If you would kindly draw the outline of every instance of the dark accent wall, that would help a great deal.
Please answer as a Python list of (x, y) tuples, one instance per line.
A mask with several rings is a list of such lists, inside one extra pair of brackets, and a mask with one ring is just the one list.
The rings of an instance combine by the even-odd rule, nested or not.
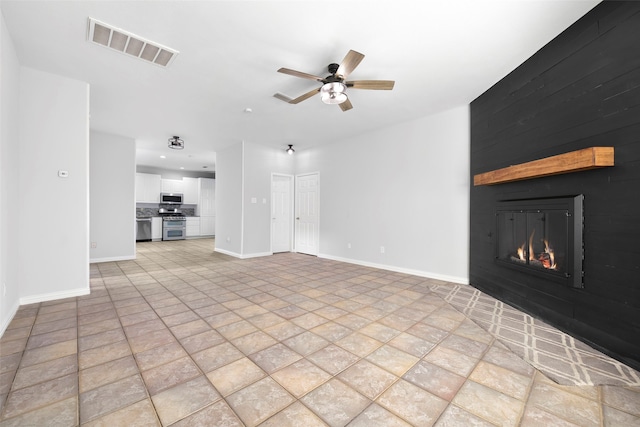
[[(471, 181), (475, 174), (592, 146), (615, 146), (615, 166), (606, 168), (489, 186), (472, 187), (470, 194), (470, 283), (485, 292), (563, 330), (636, 369), (640, 369), (640, 2), (602, 2), (507, 76), (471, 103)], [(503, 200), (572, 196), (584, 193), (584, 289), (575, 289), (505, 268), (495, 262), (495, 202)]]

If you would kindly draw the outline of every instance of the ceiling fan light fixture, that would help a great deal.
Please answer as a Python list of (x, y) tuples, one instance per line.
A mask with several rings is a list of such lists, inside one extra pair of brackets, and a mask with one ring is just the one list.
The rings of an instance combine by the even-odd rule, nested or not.
[(168, 147), (172, 149), (180, 150), (184, 149), (184, 141), (177, 136), (173, 136), (173, 137), (168, 139)]
[(291, 155), (296, 151), (293, 148), (292, 144), (289, 144), (287, 149), (285, 151), (290, 155)]
[(323, 85), (320, 90), (321, 96), (321, 100), (326, 104), (341, 104), (347, 100), (346, 90), (346, 86), (341, 82), (330, 82)]

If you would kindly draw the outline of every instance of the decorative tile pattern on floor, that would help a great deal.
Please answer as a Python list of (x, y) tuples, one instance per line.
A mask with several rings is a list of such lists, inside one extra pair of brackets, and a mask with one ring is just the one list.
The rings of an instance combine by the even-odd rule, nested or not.
[(453, 306), (497, 338), (515, 353), (544, 374), (558, 383), (566, 385), (607, 385), (640, 386), (640, 373), (610, 357), (605, 355), (573, 337), (470, 286), (448, 284), (432, 285), (431, 290), (442, 297)]
[[(91, 264), (91, 295), (22, 306), (0, 340), (0, 426), (151, 426), (282, 427), (535, 426), (617, 426), (640, 425), (640, 387), (616, 384), (603, 386), (563, 386), (551, 380), (522, 359), (533, 356), (520, 329), (537, 338), (533, 350), (539, 361), (565, 350), (582, 358), (579, 380), (599, 374), (605, 379), (616, 378), (604, 367), (584, 368), (599, 359), (570, 337), (557, 341), (558, 331), (533, 320), (516, 322), (525, 315), (466, 287), (414, 276), (291, 253), (241, 260), (213, 252), (213, 239), (141, 243), (137, 244), (137, 260)], [(555, 357), (549, 375), (574, 378), (577, 358), (559, 362)], [(608, 365), (631, 375), (626, 366)], [(498, 325), (491, 330), (487, 318)]]

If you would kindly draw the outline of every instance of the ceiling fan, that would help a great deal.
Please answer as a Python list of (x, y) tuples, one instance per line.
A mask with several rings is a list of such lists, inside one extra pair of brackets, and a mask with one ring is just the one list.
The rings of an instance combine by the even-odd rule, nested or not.
[(275, 97), (290, 104), (297, 104), (313, 96), (317, 93), (321, 93), (321, 98), (324, 103), (329, 104), (338, 104), (343, 112), (352, 109), (353, 107), (345, 92), (347, 88), (375, 90), (392, 90), (395, 82), (391, 80), (369, 80), (347, 81), (347, 76), (357, 67), (364, 57), (364, 55), (351, 49), (346, 55), (340, 64), (332, 63), (328, 65), (328, 71), (330, 75), (326, 77), (322, 77), (286, 68), (280, 68), (277, 72), (320, 82), (323, 84), (320, 88), (314, 89), (296, 98), (291, 98), (286, 95), (279, 93), (274, 94)]

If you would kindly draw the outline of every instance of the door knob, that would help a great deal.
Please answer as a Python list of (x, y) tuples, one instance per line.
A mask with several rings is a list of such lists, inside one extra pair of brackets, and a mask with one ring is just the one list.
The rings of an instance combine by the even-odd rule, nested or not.
[(296, 217), (296, 220), (300, 220), (300, 218), (298, 217)]

